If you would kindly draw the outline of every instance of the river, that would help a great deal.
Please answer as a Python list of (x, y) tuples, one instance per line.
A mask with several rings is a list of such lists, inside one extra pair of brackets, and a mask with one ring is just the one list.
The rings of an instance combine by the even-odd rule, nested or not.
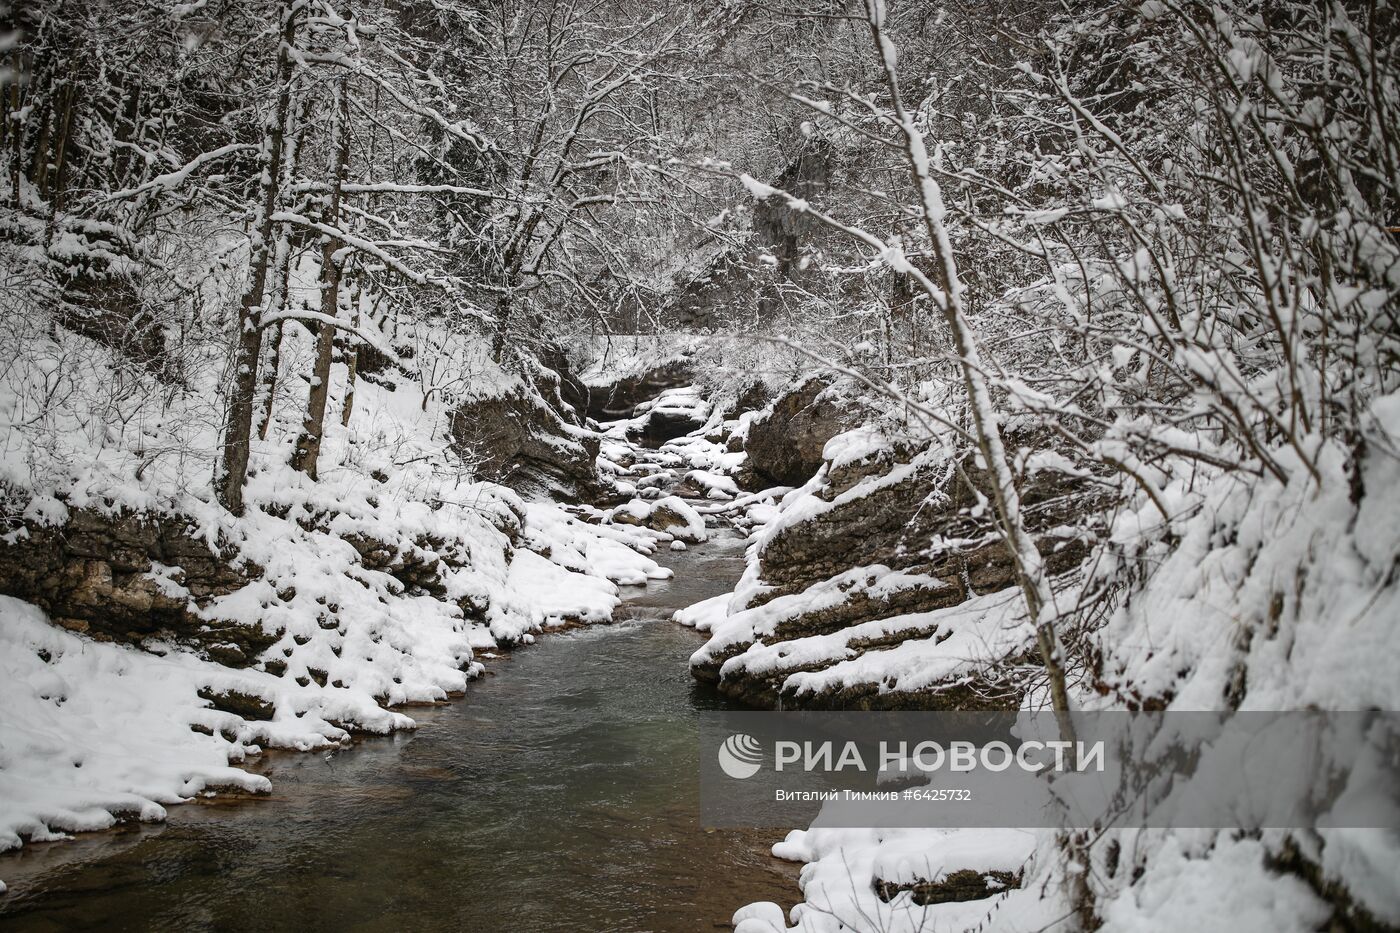
[(420, 728), (385, 738), (367, 738), (335, 754), (270, 752), (252, 767), (274, 780), (273, 795), (250, 800), (222, 799), (171, 808), (166, 824), (129, 825), (69, 842), (34, 845), (0, 857), (0, 873), (11, 889), (0, 901), (0, 925), (9, 930), (333, 929), (337, 930), (686, 931), (724, 929), (737, 906), (759, 899), (792, 905), (798, 867), (771, 858), (772, 831), (706, 831), (699, 826), (694, 722), (700, 710), (722, 707), (726, 701), (690, 678), (686, 661), (702, 638), (669, 621), (671, 610), (730, 589), (742, 570), (742, 540), (722, 535), (709, 544), (665, 556), (676, 579), (632, 589), (614, 624), (543, 636), (536, 645), (488, 662), (488, 673), (460, 701), (411, 712)]

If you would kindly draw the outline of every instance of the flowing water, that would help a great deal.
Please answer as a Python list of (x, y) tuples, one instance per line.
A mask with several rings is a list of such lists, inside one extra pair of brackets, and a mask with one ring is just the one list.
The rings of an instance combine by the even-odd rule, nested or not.
[(759, 899), (791, 905), (797, 869), (768, 855), (773, 832), (706, 831), (699, 826), (695, 724), (697, 712), (724, 702), (690, 678), (686, 661), (702, 638), (668, 620), (671, 610), (729, 589), (742, 571), (742, 541), (729, 537), (671, 557), (675, 580), (634, 589), (616, 624), (556, 634), (496, 662), (462, 701), (411, 712), (421, 725), (415, 732), (365, 740), (334, 754), (269, 753), (256, 767), (275, 782), (272, 797), (172, 807), (167, 824), (130, 826), (64, 843), (31, 846), (0, 857), (0, 875), (11, 887), (0, 900), (0, 928), (17, 930), (240, 929), (612, 931), (686, 931), (724, 929), (737, 906)]

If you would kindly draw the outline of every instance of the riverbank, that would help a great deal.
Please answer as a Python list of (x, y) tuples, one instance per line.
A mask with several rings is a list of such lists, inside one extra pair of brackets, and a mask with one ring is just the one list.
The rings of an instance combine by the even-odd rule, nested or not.
[(685, 660), (701, 638), (667, 619), (674, 609), (729, 588), (742, 568), (742, 539), (717, 534), (714, 541), (664, 558), (675, 578), (627, 589), (615, 623), (549, 635), (527, 649), (485, 661), (489, 675), (472, 684), (461, 701), (415, 711), (416, 731), (362, 740), (332, 755), (267, 754), (255, 769), (274, 783), (271, 796), (252, 801), (215, 801), (173, 809), (164, 825), (134, 825), (60, 846), (35, 846), (0, 857), (11, 891), (0, 907), (7, 929), (83, 928), (114, 916), (142, 916), (150, 926), (191, 928), (246, 914), (249, 892), (256, 892), (258, 922), (273, 929), (313, 904), (323, 925), (367, 930), (499, 928), (508, 916), (512, 928), (538, 930), (621, 929), (684, 930), (723, 928), (736, 908), (755, 900), (791, 902), (797, 894), (795, 865), (771, 857), (772, 832), (704, 832), (699, 826), (693, 717), (724, 700), (689, 677)]

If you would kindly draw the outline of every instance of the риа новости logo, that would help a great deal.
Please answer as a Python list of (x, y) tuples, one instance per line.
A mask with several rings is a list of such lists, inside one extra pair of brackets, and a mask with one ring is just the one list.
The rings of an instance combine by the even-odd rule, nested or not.
[(729, 736), (722, 744), (718, 752), (718, 761), (723, 772), (728, 776), (735, 779), (748, 779), (760, 770), (762, 759), (762, 749), (758, 740), (749, 735), (740, 733)]

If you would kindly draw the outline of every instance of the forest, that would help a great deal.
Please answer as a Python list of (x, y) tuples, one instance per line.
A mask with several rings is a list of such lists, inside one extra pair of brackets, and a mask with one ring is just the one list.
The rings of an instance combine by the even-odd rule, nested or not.
[[(0, 0), (0, 923), (16, 929), (348, 929), (867, 931), (1366, 931), (1400, 929), (1400, 402), (1400, 11), (1391, 0), (676, 0)], [(1339, 746), (1299, 739), (1322, 815), (1304, 823), (1183, 823), (1173, 804), (1083, 827), (855, 826), (817, 819), (714, 830), (698, 800), (710, 779), (695, 724), (725, 711), (1047, 715), (1066, 742), (1089, 735), (1099, 715), (1366, 713), (1377, 757), (1326, 763)], [(1390, 788), (1379, 817), (1356, 820), (1362, 786)]]

